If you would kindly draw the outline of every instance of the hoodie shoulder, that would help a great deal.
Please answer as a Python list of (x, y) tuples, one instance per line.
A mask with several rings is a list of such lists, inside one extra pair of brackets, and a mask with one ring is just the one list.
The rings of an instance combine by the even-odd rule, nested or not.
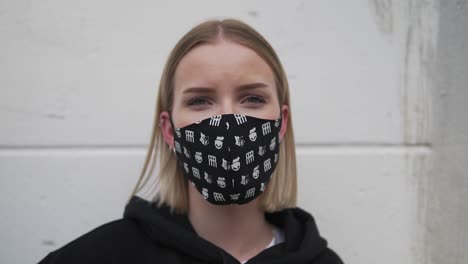
[[(292, 208), (288, 208), (275, 212), (266, 214), (266, 219), (270, 222), (282, 228), (285, 232), (286, 239), (283, 247), (284, 249), (275, 256), (282, 259), (282, 263), (299, 263), (322, 264), (341, 264), (343, 263), (339, 256), (334, 251), (328, 247), (328, 243), (326, 239), (321, 236), (314, 218), (311, 213), (300, 207), (294, 207)], [(271, 259), (271, 256), (266, 257)]]
[(123, 263), (131, 259), (133, 254), (139, 251), (148, 243), (146, 235), (140, 229), (136, 222), (128, 219), (119, 219), (100, 226), (77, 238), (58, 249), (50, 253), (43, 259), (38, 264), (73, 263), (104, 263), (102, 262)]
[(316, 264), (344, 264), (344, 263), (341, 259), (332, 249), (328, 248), (327, 248), (319, 255), (317, 261), (313, 263)]
[(311, 213), (304, 209), (299, 207), (297, 207), (292, 210), (294, 213), (296, 218), (301, 219), (300, 221), (309, 223), (309, 225), (312, 225), (315, 232), (317, 232), (312, 236), (317, 236), (324, 242), (323, 246), (324, 246), (320, 253), (318, 255), (316, 259), (317, 260), (312, 263), (317, 264), (343, 264), (343, 262), (337, 253), (329, 247), (328, 248), (328, 243), (326, 239), (320, 236), (320, 234), (316, 225), (315, 220)]

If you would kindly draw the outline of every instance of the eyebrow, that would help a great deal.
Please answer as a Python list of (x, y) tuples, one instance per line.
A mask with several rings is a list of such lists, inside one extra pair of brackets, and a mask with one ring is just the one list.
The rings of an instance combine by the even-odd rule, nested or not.
[[(269, 86), (265, 83), (257, 82), (256, 83), (244, 84), (237, 87), (237, 90), (242, 91), (247, 90), (251, 90), (259, 88), (265, 88)], [(214, 93), (215, 88), (205, 87), (191, 87), (184, 90), (183, 93)]]

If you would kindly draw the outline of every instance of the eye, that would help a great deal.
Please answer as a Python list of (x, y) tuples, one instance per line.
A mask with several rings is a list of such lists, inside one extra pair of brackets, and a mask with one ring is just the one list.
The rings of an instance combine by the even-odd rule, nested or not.
[(203, 97), (197, 97), (192, 99), (186, 104), (191, 105), (203, 105), (209, 103), (208, 99)]
[(258, 104), (259, 103), (264, 103), (266, 102), (264, 98), (260, 96), (259, 96), (251, 95), (253, 96), (248, 96), (243, 102)]

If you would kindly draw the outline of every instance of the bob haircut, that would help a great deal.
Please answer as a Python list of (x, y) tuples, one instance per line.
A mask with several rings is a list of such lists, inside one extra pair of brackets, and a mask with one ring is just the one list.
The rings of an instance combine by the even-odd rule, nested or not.
[[(289, 115), (286, 134), (281, 142), (279, 160), (271, 179), (264, 193), (259, 197), (262, 210), (269, 212), (278, 211), (285, 208), (296, 206), (297, 196), (297, 176), (295, 147), (288, 81), (285, 72), (277, 55), (269, 43), (255, 30), (245, 23), (235, 19), (227, 19), (223, 20), (209, 20), (196, 26), (183, 36), (172, 50), (165, 65), (160, 81), (152, 134), (145, 161), (140, 177), (131, 195), (135, 195), (143, 189), (150, 193), (150, 200), (159, 206), (166, 204), (173, 210), (185, 214), (188, 210), (188, 179), (184, 177), (182, 171), (177, 164), (176, 157), (169, 148), (165, 145), (159, 125), (160, 121), (160, 113), (164, 111), (172, 112), (173, 103), (174, 75), (178, 64), (185, 55), (196, 46), (216, 42), (221, 39), (230, 41), (248, 47), (254, 51), (269, 65), (273, 72), (280, 106), (284, 104), (289, 105)], [(148, 183), (158, 159), (160, 165), (158, 174), (152, 185)]]

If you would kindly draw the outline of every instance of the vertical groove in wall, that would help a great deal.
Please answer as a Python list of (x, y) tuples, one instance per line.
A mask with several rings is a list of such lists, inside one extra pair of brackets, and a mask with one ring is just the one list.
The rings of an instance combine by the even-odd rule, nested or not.
[[(404, 145), (425, 144), (432, 147), (433, 119), (433, 91), (435, 83), (435, 62), (437, 46), (439, 21), (438, 0), (410, 0), (408, 1), (392, 1), (393, 21), (393, 39), (399, 63), (397, 65), (399, 74), (400, 106), (402, 124), (401, 129), (402, 141)], [(424, 152), (413, 152), (408, 148), (405, 156), (406, 172), (409, 176), (408, 183), (411, 191), (414, 195), (414, 201), (409, 201), (412, 205), (413, 211), (411, 215), (414, 226), (411, 236), (411, 243), (412, 263), (428, 263), (431, 248), (428, 244), (427, 233), (428, 201), (431, 194), (431, 173), (434, 156), (431, 149)]]
[[(404, 2), (404, 22), (401, 26), (401, 35), (404, 39), (402, 67), (402, 101), (403, 139), (406, 144), (418, 143), (432, 143), (433, 97), (432, 93), (435, 83), (435, 65), (438, 31), (438, 11), (437, 2), (433, 0), (413, 0)], [(420, 155), (410, 155), (406, 156), (407, 171), (413, 183), (416, 199), (413, 203), (414, 213), (414, 225), (412, 245), (414, 263), (429, 263), (432, 247), (427, 238), (428, 230), (427, 231), (428, 212), (432, 182), (431, 173), (434, 155)]]
[(416, 194), (416, 201), (410, 201), (414, 210), (411, 214), (414, 224), (414, 228), (411, 235), (412, 239), (411, 250), (413, 259), (412, 263), (419, 264), (429, 264), (431, 246), (428, 242), (427, 238), (428, 230), (428, 211), (430, 207), (430, 200), (429, 198), (433, 192), (432, 190), (431, 177), (433, 169), (434, 153), (432, 151), (425, 153), (409, 153), (406, 157), (406, 171), (409, 173), (411, 182), (410, 187)]
[(432, 97), (431, 93), (434, 80), (434, 66), (435, 54), (437, 43), (438, 19), (437, 6), (435, 0), (412, 0), (398, 2), (400, 6), (398, 6), (400, 17), (398, 17), (398, 38), (402, 39), (401, 46), (402, 65), (401, 68), (401, 110), (403, 123), (402, 130), (403, 141), (406, 143), (426, 143), (431, 142), (432, 110)]

